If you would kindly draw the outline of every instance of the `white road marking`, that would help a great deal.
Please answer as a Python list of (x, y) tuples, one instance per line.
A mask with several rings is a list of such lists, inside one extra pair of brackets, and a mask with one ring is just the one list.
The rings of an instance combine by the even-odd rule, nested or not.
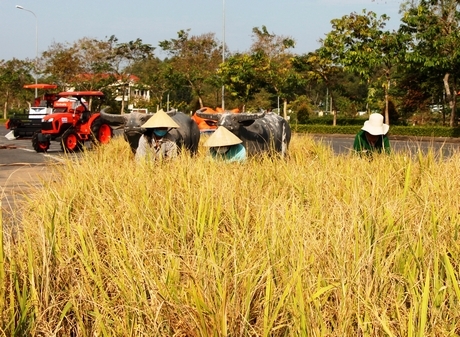
[[(54, 155), (47, 153), (38, 153), (36, 154), (40, 154), (48, 158), (50, 158), (57, 161), (62, 163), (66, 161), (65, 160), (59, 156)], [(23, 148), (19, 148), (17, 149), (23, 150), (28, 152), (32, 152), (34, 153), (37, 151), (30, 149)]]

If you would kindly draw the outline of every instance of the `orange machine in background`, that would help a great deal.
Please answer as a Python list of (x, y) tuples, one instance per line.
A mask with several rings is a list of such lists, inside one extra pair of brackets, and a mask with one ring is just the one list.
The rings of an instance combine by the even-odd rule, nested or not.
[[(197, 116), (194, 112), (191, 118), (197, 123), (201, 133), (210, 133), (214, 132), (217, 128), (217, 124), (216, 121), (208, 119), (204, 119)], [(237, 108), (230, 110), (225, 110), (225, 112), (222, 108), (218, 107), (215, 109), (208, 107), (204, 107), (198, 110), (198, 111), (206, 113), (222, 113), (226, 112), (231, 113), (238, 113), (241, 111)]]

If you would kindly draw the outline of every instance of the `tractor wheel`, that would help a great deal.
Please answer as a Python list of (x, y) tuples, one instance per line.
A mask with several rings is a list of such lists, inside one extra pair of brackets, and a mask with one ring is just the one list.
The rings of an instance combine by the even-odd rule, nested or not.
[(35, 151), (39, 153), (43, 152), (47, 152), (50, 146), (50, 142), (47, 138), (46, 141), (40, 141), (39, 138), (39, 134), (41, 134), (41, 132), (36, 132), (33, 134), (32, 141), (32, 145)]
[(61, 147), (64, 152), (77, 152), (81, 150), (83, 146), (83, 144), (80, 140), (77, 133), (71, 128), (70, 127), (63, 135), (61, 141)]
[(109, 124), (102, 122), (101, 118), (98, 118), (92, 123), (91, 128), (92, 136), (92, 140), (94, 144), (108, 144), (113, 136), (113, 132), (112, 129)]

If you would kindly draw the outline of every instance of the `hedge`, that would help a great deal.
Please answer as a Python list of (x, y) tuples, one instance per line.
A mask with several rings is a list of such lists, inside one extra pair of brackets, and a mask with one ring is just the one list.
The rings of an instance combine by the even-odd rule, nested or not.
[[(364, 122), (368, 118), (360, 117), (356, 118), (346, 117), (337, 117), (336, 124), (339, 125), (343, 125), (341, 126), (347, 125), (351, 126), (352, 125), (360, 125), (362, 126)], [(317, 117), (310, 118), (303, 124), (310, 125), (328, 125), (332, 126), (333, 124), (333, 116), (331, 115), (327, 115), (329, 116)]]
[[(429, 137), (460, 137), (460, 127), (456, 127), (428, 126), (424, 127), (420, 126), (390, 126), (390, 135), (410, 136)], [(320, 134), (356, 134), (362, 128), (362, 124), (357, 126), (351, 125), (339, 125), (335, 126), (329, 125), (299, 125), (291, 125), (293, 132)]]

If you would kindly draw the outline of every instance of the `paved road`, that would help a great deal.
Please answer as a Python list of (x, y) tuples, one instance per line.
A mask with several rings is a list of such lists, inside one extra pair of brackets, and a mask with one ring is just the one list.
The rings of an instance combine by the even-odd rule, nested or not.
[(38, 153), (33, 149), (31, 139), (27, 138), (11, 140), (8, 140), (5, 136), (8, 132), (3, 125), (0, 125), (0, 165), (3, 166), (7, 165), (30, 164), (44, 164), (53, 161), (60, 161), (63, 153), (59, 142), (53, 141), (47, 153)]
[[(442, 138), (422, 137), (414, 138), (416, 137), (390, 136), (390, 142), (391, 150), (395, 152), (407, 152), (415, 155), (419, 150), (427, 154), (430, 150), (437, 154), (441, 151), (444, 157), (448, 157), (460, 150), (460, 139), (454, 138)], [(315, 135), (314, 138), (331, 146), (335, 154), (346, 154), (352, 150), (354, 139), (354, 135)]]
[(48, 154), (40, 154), (35, 152), (32, 147), (30, 139), (13, 140), (11, 141), (5, 138), (7, 131), (4, 126), (0, 126), (0, 210), (3, 223), (8, 228), (14, 228), (11, 224), (20, 223), (20, 216), (13, 210), (17, 209), (16, 205), (21, 202), (31, 189), (39, 186), (43, 180), (52, 178), (51, 172), (50, 163), (55, 163), (59, 161), (62, 154), (60, 150), (60, 145), (56, 143), (52, 145)]

